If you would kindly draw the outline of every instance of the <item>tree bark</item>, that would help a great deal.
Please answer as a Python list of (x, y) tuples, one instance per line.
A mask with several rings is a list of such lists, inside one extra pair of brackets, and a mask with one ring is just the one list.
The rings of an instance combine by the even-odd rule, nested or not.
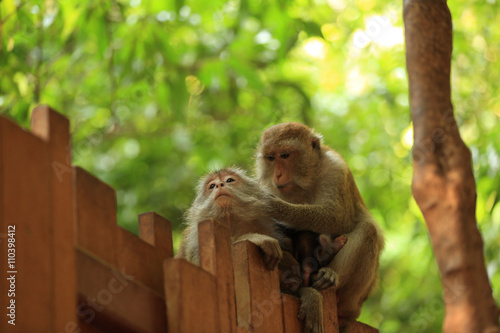
[(499, 311), (495, 303), (486, 271), (483, 250), (483, 242), (477, 226), (475, 215), (476, 197), (475, 183), (472, 170), (471, 153), (460, 137), (457, 124), (454, 117), (450, 94), (450, 70), (452, 46), (452, 29), (451, 16), (445, 0), (404, 0), (404, 15), (407, 68), (409, 79), (411, 110), (414, 132), (413, 164), (414, 172), (412, 187), (413, 195), (425, 218), (441, 275), (444, 291), (445, 313), (443, 332), (486, 332), (490, 333), (499, 332)]

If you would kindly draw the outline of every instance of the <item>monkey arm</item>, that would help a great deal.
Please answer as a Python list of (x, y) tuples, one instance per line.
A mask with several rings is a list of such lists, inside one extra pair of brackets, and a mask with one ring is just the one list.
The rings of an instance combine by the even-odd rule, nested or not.
[(177, 252), (175, 256), (175, 258), (183, 258), (188, 259), (188, 253), (189, 251), (187, 243), (188, 243), (187, 240), (189, 238), (188, 234), (189, 235), (191, 228), (189, 225), (188, 228), (187, 226), (183, 232), (183, 234), (182, 239)]
[(248, 233), (239, 237), (236, 241), (246, 240), (250, 241), (256, 245), (263, 251), (264, 255), (264, 261), (268, 269), (272, 270), (276, 267), (283, 256), (282, 252), (277, 239), (271, 237), (266, 235), (255, 233)]
[(198, 236), (196, 230), (191, 226), (189, 226), (184, 230), (182, 239), (175, 258), (182, 258), (199, 266), (199, 250), (197, 238)]
[(345, 208), (335, 202), (331, 202), (321, 205), (297, 204), (290, 203), (276, 197), (270, 198), (271, 214), (272, 217), (282, 223), (296, 230), (310, 230), (317, 233), (334, 234), (345, 234), (353, 230), (355, 225), (353, 216), (348, 216), (353, 214), (349, 214)]

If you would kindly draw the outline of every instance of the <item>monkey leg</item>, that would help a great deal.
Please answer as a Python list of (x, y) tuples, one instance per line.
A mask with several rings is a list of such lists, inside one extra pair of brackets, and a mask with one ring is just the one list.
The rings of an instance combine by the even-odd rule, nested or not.
[(340, 236), (339, 236), (332, 241), (332, 249), (335, 255), (336, 254), (340, 251), (340, 250), (346, 243), (348, 239), (346, 236), (342, 235)]
[(299, 294), (301, 302), (298, 315), (299, 319), (304, 320), (304, 333), (323, 333), (323, 298), (321, 294), (315, 289), (310, 287), (304, 287), (299, 289)]
[(374, 287), (377, 279), (377, 272), (379, 255), (382, 245), (376, 226), (370, 222), (359, 222), (354, 230), (347, 235), (348, 241), (335, 257), (329, 266), (336, 272), (338, 277), (337, 286), (337, 297), (339, 318), (346, 320), (346, 323), (359, 317), (362, 305)]
[(302, 285), (302, 278), (300, 269), (300, 265), (290, 252), (286, 251), (283, 251), (283, 256), (281, 260), (278, 265), (279, 270), (280, 284), (280, 289), (282, 292), (298, 296), (299, 289)]

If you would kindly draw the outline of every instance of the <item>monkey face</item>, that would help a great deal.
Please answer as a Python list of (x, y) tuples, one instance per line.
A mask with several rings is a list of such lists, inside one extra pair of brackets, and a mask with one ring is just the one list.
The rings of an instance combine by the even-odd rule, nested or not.
[(312, 181), (317, 175), (320, 157), (320, 138), (306, 126), (299, 123), (285, 123), (273, 126), (263, 133), (257, 157), (257, 173), (261, 183), (271, 189), (278, 195), (286, 197), (302, 189), (307, 190), (313, 183)]
[(230, 173), (221, 173), (216, 175), (207, 181), (205, 188), (206, 193), (213, 201), (217, 206), (223, 207), (230, 206), (233, 199), (233, 188), (239, 185), (240, 181), (241, 181), (237, 175)]
[(307, 146), (299, 142), (294, 142), (291, 146), (283, 146), (278, 148), (270, 147), (262, 151), (260, 166), (266, 172), (260, 173), (261, 179), (266, 179), (268, 186), (285, 196), (301, 189), (305, 189), (309, 187), (309, 180), (312, 176), (316, 176), (315, 168), (313, 167), (318, 157), (314, 154), (312, 146)]
[(276, 151), (267, 152), (264, 157), (266, 163), (266, 167), (271, 170), (272, 174), (272, 179), (275, 186), (279, 191), (283, 193), (287, 193), (293, 190), (294, 185), (293, 178), (293, 166), (297, 156), (297, 153), (290, 148), (287, 148)]

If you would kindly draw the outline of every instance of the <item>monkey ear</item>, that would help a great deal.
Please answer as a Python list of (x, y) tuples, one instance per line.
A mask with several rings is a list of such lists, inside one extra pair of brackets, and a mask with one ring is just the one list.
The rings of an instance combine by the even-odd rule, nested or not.
[(322, 234), (320, 234), (318, 238), (318, 241), (322, 248), (326, 248), (328, 246), (329, 242), (328, 235)]
[(320, 139), (316, 137), (313, 137), (311, 141), (311, 143), (313, 150), (314, 150), (318, 149), (319, 151), (320, 145)]

